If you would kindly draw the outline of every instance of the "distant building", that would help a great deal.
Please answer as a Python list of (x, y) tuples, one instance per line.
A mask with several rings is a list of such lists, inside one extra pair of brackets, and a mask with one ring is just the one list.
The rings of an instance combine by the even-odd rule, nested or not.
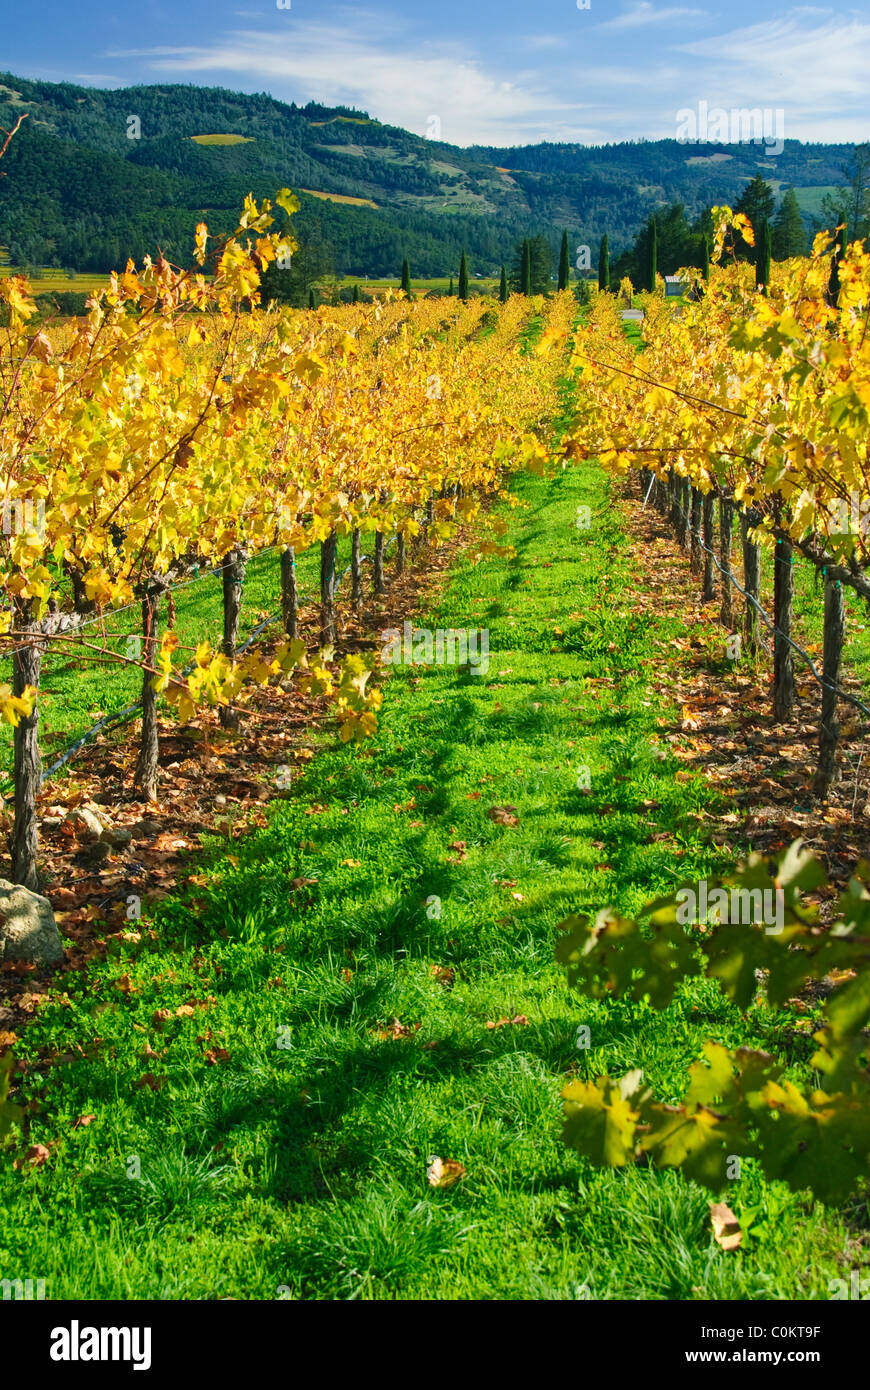
[(686, 282), (676, 275), (667, 275), (664, 277), (665, 285), (665, 293), (666, 297), (680, 296), (687, 287)]

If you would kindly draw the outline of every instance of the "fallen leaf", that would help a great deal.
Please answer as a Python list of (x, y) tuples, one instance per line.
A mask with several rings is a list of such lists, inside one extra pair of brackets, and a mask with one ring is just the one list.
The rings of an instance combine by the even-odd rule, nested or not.
[(88, 1114), (78, 1117), (73, 1126), (74, 1129), (87, 1126), (96, 1119), (96, 1114)]
[(392, 1040), (407, 1039), (413, 1036), (422, 1026), (419, 1022), (412, 1025), (402, 1023), (395, 1017), (386, 1027), (380, 1030), (377, 1035), (381, 1040)]
[(50, 1152), (49, 1148), (42, 1144), (35, 1144), (28, 1149), (19, 1162), (34, 1167), (41, 1166), (50, 1156)]
[(443, 1160), (439, 1157), (435, 1156), (430, 1158), (429, 1165), (427, 1169), (427, 1179), (431, 1187), (442, 1188), (448, 1187), (465, 1175), (466, 1171), (464, 1165), (455, 1160)]
[(529, 1023), (527, 1016), (522, 1013), (511, 1018), (504, 1017), (494, 1022), (489, 1020), (486, 1024), (487, 1029), (498, 1029), (507, 1026), (527, 1026)]
[(709, 1208), (713, 1230), (714, 1240), (724, 1251), (732, 1251), (741, 1246), (743, 1235), (738, 1220), (726, 1203), (710, 1203)]
[(134, 1084), (134, 1089), (148, 1088), (156, 1092), (167, 1084), (168, 1078), (165, 1076), (158, 1078), (154, 1074), (149, 1072), (140, 1077)]
[(517, 826), (519, 821), (515, 806), (509, 805), (501, 807), (492, 807), (488, 809), (487, 815), (494, 823), (512, 827)]

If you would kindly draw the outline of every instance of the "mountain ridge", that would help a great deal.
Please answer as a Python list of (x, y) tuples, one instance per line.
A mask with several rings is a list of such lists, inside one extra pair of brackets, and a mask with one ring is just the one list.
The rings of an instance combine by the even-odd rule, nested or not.
[[(626, 142), (599, 146), (545, 142), (524, 147), (455, 146), (384, 123), (357, 108), (281, 101), (267, 93), (245, 94), (222, 88), (173, 83), (101, 88), (31, 80), (0, 72), (0, 126), (8, 129), (22, 111), (28, 116), (4, 161), (6, 176), (0, 183), (0, 244), (9, 246), (13, 263), (54, 264), (101, 272), (159, 247), (173, 260), (188, 261), (195, 222), (205, 215), (213, 232), (228, 231), (246, 193), (267, 197), (283, 184), (295, 189), (302, 205), (294, 223), (301, 239), (317, 242), (338, 272), (360, 276), (394, 274), (406, 255), (419, 276), (455, 274), (463, 245), (479, 269), (490, 274), (510, 258), (518, 236), (545, 235), (555, 250), (563, 231), (596, 250), (605, 231), (613, 253), (627, 246), (652, 212), (679, 201), (693, 218), (714, 202), (735, 202), (747, 181), (760, 172), (778, 190), (792, 183), (799, 191), (807, 224), (822, 192), (839, 182), (854, 145), (790, 142), (774, 160), (757, 144), (687, 146), (674, 140)], [(373, 202), (375, 207), (328, 202), (322, 194)], [(203, 136), (242, 137), (232, 143), (201, 142)]]

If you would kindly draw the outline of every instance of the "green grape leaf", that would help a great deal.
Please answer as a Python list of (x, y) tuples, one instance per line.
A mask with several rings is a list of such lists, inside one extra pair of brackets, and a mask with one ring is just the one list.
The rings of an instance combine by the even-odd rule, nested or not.
[(594, 1084), (578, 1081), (570, 1083), (562, 1092), (565, 1119), (563, 1138), (566, 1143), (599, 1165), (624, 1166), (635, 1159), (635, 1135), (641, 1108), (649, 1091), (641, 1091), (642, 1073), (636, 1071), (627, 1074), (619, 1083), (608, 1077), (599, 1078)]

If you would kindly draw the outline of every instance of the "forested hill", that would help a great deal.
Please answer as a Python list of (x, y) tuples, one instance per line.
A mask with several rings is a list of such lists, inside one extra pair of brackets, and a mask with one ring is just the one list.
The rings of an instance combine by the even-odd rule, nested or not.
[[(853, 148), (847, 145), (805, 145), (789, 140), (778, 159), (754, 145), (685, 146), (673, 140), (592, 147), (550, 144), (509, 149), (461, 148), (381, 123), (360, 110), (283, 103), (269, 96), (187, 85), (145, 86), (108, 90), (42, 82), (0, 73), (0, 126), (8, 130), (22, 111), (29, 115), (4, 160), (5, 179), (0, 180), (0, 241), (14, 264), (44, 264), (103, 272), (158, 247), (177, 262), (189, 259), (194, 223), (204, 217), (213, 232), (229, 228), (247, 192), (266, 197), (287, 184), (301, 197), (296, 234), (338, 272), (357, 276), (395, 274), (406, 255), (420, 277), (455, 273), (464, 246), (478, 271), (492, 273), (510, 259), (517, 237), (543, 233), (556, 248), (563, 229), (595, 249), (606, 231), (613, 252), (627, 246), (652, 212), (674, 202), (684, 203), (689, 218), (716, 202), (735, 201), (749, 179), (760, 172), (775, 190), (794, 184), (808, 227), (825, 191), (840, 183)], [(314, 194), (357, 200), (335, 203)]]

